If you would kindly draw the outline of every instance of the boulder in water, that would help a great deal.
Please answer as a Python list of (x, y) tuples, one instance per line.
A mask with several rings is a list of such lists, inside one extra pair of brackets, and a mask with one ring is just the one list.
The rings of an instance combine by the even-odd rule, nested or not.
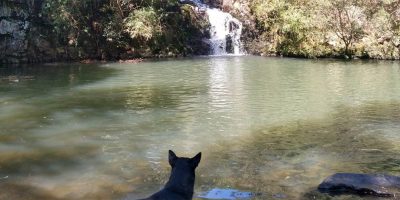
[(256, 194), (251, 192), (246, 192), (233, 189), (227, 189), (215, 188), (207, 192), (205, 192), (199, 196), (200, 198), (209, 199), (220, 199), (231, 200), (244, 199), (248, 199), (253, 197), (257, 195)]
[(368, 174), (346, 173), (337, 173), (327, 178), (319, 185), (318, 190), (323, 193), (329, 193), (330, 195), (353, 194), (362, 195), (360, 196), (369, 195), (381, 197), (393, 197), (397, 196), (400, 192), (400, 177), (387, 175), (377, 174)]

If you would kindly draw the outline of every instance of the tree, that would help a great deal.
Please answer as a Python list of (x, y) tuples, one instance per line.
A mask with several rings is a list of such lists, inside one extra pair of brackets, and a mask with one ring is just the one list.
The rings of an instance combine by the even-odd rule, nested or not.
[(328, 4), (328, 8), (325, 9), (325, 15), (327, 18), (328, 26), (344, 44), (344, 54), (348, 56), (352, 56), (352, 48), (354, 43), (364, 37), (364, 31), (367, 20), (362, 8), (358, 6), (356, 1), (346, 0), (333, 0)]

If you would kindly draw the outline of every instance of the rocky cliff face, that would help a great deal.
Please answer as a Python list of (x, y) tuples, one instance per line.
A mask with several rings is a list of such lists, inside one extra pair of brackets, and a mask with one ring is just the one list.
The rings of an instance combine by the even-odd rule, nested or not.
[[(84, 59), (86, 56), (80, 57), (76, 53), (80, 49), (69, 46), (60, 45), (57, 38), (52, 31), (52, 26), (48, 19), (42, 15), (42, 8), (43, 0), (0, 0), (0, 64), (19, 63), (24, 63), (47, 62), (69, 60)], [(250, 9), (243, 10), (247, 4), (245, 0), (204, 0), (204, 2), (214, 7), (220, 8), (227, 12), (231, 13), (241, 20), (245, 26), (244, 34), (253, 32), (248, 27), (252, 26), (250, 18)], [(194, 42), (194, 44), (189, 44), (190, 48), (193, 48), (194, 54), (207, 54), (209, 47), (197, 46), (202, 42)], [(191, 40), (195, 41), (196, 37)]]
[(30, 25), (28, 19), (30, 14), (24, 9), (19, 8), (24, 5), (19, 2), (2, 1), (0, 9), (0, 59), (2, 63), (13, 63), (21, 61), (27, 58), (27, 50), (28, 44), (26, 40)]
[[(96, 15), (95, 17), (93, 13), (83, 16), (79, 12), (71, 13), (74, 17), (82, 19), (76, 24), (82, 32), (87, 31), (78, 37), (71, 32), (70, 35), (67, 29), (64, 33), (55, 31), (55, 24), (48, 11), (43, 4), (52, 1), (40, 0), (0, 0), (0, 64), (19, 63), (51, 62), (58, 61), (92, 59), (107, 59), (111, 60), (126, 59), (131, 59), (135, 57), (150, 57), (175, 56), (201, 54), (207, 54), (210, 48), (202, 40), (205, 36), (204, 23), (201, 16), (197, 16), (191, 11), (183, 7), (171, 7), (166, 9), (174, 8), (162, 17), (164, 25), (162, 35), (150, 42), (143, 44), (138, 41), (127, 36), (122, 25), (114, 26), (109, 24), (122, 23), (123, 19), (116, 17), (116, 13), (103, 13), (92, 10)], [(118, 40), (113, 40), (109, 35), (115, 36)], [(93, 21), (100, 25), (95, 28)], [(74, 41), (68, 37), (72, 37), (76, 42), (71, 43), (68, 41)], [(182, 30), (176, 31), (177, 27), (182, 28)], [(110, 9), (106, 5), (101, 8)], [(83, 6), (87, 4), (83, 3), (78, 5)]]
[(57, 56), (50, 42), (48, 34), (50, 32), (42, 22), (40, 13), (42, 1), (40, 0), (2, 0), (0, 3), (0, 64), (36, 62), (42, 62), (55, 60)]

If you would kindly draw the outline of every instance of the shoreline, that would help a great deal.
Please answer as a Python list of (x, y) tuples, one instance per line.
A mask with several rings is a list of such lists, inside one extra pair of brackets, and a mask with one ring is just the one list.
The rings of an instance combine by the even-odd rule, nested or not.
[(146, 61), (153, 61), (169, 59), (202, 58), (206, 58), (231, 57), (252, 56), (256, 57), (273, 58), (297, 59), (315, 61), (320, 60), (325, 60), (348, 61), (390, 61), (394, 62), (396, 61), (400, 61), (400, 59), (389, 59), (367, 58), (357, 57), (349, 58), (345, 58), (340, 56), (328, 57), (330, 56), (325, 57), (321, 57), (311, 58), (300, 56), (294, 56), (272, 55), (243, 54), (241, 55), (226, 54), (228, 55), (201, 55), (179, 56), (161, 56), (163, 57), (158, 56), (142, 58), (124, 59), (112, 59), (106, 60), (92, 59), (70, 60), (63, 60), (47, 62), (41, 62), (7, 63), (0, 63), (0, 67), (12, 66), (27, 65), (36, 65), (40, 64), (49, 65), (60, 63), (85, 64), (102, 64), (109, 63), (132, 64), (137, 64)]

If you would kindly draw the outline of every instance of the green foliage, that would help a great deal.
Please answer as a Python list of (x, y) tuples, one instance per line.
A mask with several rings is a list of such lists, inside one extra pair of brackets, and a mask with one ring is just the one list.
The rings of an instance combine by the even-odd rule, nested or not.
[[(240, 0), (241, 4), (246, 3), (249, 7), (249, 15), (253, 15), (243, 21), (253, 21), (255, 25), (249, 38), (244, 38), (249, 51), (267, 55), (275, 55), (296, 56), (312, 58), (321, 57), (364, 57), (382, 59), (400, 59), (400, 1), (394, 0)], [(178, 5), (178, 0), (86, 0), (82, 1), (70, 0), (43, 0), (43, 16), (47, 21), (49, 26), (53, 27), (55, 38), (61, 47), (68, 46), (70, 54), (77, 55), (82, 58), (125, 58), (143, 56), (171, 56), (207, 53), (208, 47), (201, 41), (207, 34), (208, 23), (204, 17), (194, 12), (190, 6), (184, 5)], [(233, 0), (233, 4), (238, 5), (238, 0)]]
[(131, 38), (136, 39), (142, 39), (146, 41), (147, 41), (160, 34), (161, 33), (161, 29), (160, 18), (153, 8), (149, 7), (151, 8), (143, 8), (135, 11), (131, 13), (128, 17), (124, 19), (124, 23), (125, 31), (129, 34)]
[(100, 58), (104, 55), (105, 43), (105, 38), (101, 36), (103, 35), (102, 16), (105, 14), (101, 8), (108, 3), (104, 0), (87, 0), (83, 1), (65, 0), (45, 0), (43, 3), (43, 16), (53, 28), (54, 34), (60, 46), (66, 46), (71, 49), (70, 56), (84, 58), (91, 57), (96, 58)]
[(252, 12), (256, 19), (258, 29), (261, 33), (256, 41), (261, 41), (264, 45), (261, 54), (278, 54), (291, 56), (312, 57), (316, 57), (339, 56), (344, 55), (348, 57), (356, 56), (383, 59), (398, 59), (400, 46), (399, 37), (400, 14), (395, 14), (400, 12), (400, 2), (393, 0), (376, 0), (372, 1), (362, 0), (292, 0), (288, 1), (282, 0), (256, 0), (250, 2)]
[(364, 13), (364, 9), (358, 6), (355, 1), (345, 0), (332, 0), (329, 5), (325, 9), (325, 16), (327, 20), (327, 26), (328, 30), (334, 32), (344, 45), (344, 52), (347, 56), (351, 56), (352, 52), (352, 45), (359, 40), (363, 38), (364, 34), (364, 30), (367, 22), (367, 18)]
[(81, 58), (114, 59), (148, 56), (162, 56), (166, 55), (171, 56), (188, 54), (196, 52), (196, 47), (203, 42), (192, 38), (204, 37), (204, 33), (205, 27), (199, 24), (203, 24), (202, 19), (192, 20), (199, 17), (187, 12), (185, 6), (179, 6), (177, 1), (173, 0), (87, 0), (83, 1), (67, 0), (44, 0), (43, 7), (43, 15), (49, 24), (53, 29), (60, 46), (66, 46), (76, 52)]

